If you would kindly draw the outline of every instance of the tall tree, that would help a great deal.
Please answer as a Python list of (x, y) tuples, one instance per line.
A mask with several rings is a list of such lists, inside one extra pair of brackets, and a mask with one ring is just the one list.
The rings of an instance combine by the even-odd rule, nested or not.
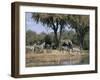
[[(36, 23), (40, 23), (39, 22), (43, 24), (43, 25), (47, 25), (45, 26), (52, 29), (54, 33), (54, 37), (56, 45), (57, 46), (59, 46), (59, 42), (60, 43), (63, 31), (65, 28), (65, 27), (69, 27), (68, 26), (73, 29), (75, 29), (77, 35), (77, 39), (79, 40), (80, 45), (80, 49), (84, 48), (83, 47), (83, 42), (85, 34), (89, 31), (89, 16), (87, 15), (72, 15), (58, 14), (44, 13), (33, 13), (32, 17)], [(59, 32), (59, 36), (58, 34)]]
[[(55, 41), (54, 39), (56, 46), (59, 46), (59, 43), (62, 35), (62, 31), (65, 27), (65, 26), (67, 23), (66, 19), (67, 21), (67, 16), (66, 18), (67, 15), (58, 14), (44, 13), (33, 13), (32, 17), (36, 23), (40, 23), (39, 22), (43, 24), (44, 26), (45, 24), (47, 28), (48, 27), (52, 29), (54, 33), (54, 37)], [(58, 29), (59, 31), (60, 34), (58, 36)]]
[(89, 16), (87, 15), (69, 15), (71, 16), (67, 16), (69, 17), (69, 21), (71, 28), (74, 28), (76, 32), (77, 36), (78, 41), (79, 39), (80, 45), (80, 49), (83, 49), (83, 41), (85, 36), (88, 31), (89, 33)]

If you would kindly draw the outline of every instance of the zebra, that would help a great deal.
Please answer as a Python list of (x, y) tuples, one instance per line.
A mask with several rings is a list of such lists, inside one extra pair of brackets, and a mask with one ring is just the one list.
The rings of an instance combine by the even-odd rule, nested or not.
[(30, 46), (26, 46), (26, 53), (29, 53), (34, 51), (34, 45)]
[(44, 42), (40, 44), (39, 43), (35, 45), (34, 46), (34, 52), (37, 53), (43, 53), (45, 44), (45, 42)]

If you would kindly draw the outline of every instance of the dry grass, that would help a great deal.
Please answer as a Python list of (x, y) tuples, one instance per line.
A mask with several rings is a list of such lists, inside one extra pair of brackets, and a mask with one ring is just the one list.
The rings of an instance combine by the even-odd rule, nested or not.
[(71, 61), (78, 60), (79, 63), (79, 60), (83, 57), (81, 56), (86, 56), (88, 55), (84, 53), (70, 52), (72, 53), (66, 52), (61, 52), (58, 50), (54, 50), (50, 51), (44, 50), (44, 52), (42, 53), (27, 53), (26, 56), (26, 65), (27, 67), (34, 66), (46, 65), (55, 64), (60, 64), (61, 61), (69, 61), (70, 60)]

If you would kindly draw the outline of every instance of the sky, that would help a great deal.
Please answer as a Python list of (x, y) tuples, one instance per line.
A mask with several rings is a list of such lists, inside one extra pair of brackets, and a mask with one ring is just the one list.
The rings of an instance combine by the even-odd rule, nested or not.
[(36, 23), (32, 18), (32, 13), (30, 12), (26, 12), (25, 15), (25, 27), (26, 31), (29, 30), (35, 31), (35, 32), (39, 33), (43, 32), (47, 33), (50, 32), (54, 32), (50, 29), (47, 29), (45, 25), (44, 27), (41, 23)]
[[(49, 28), (48, 30), (46, 26), (44, 26), (41, 23), (37, 23), (32, 19), (32, 12), (27, 12), (25, 13), (25, 28), (27, 32), (29, 30), (35, 31), (36, 33), (40, 34), (41, 32), (50, 33), (50, 32), (53, 32), (53, 30)], [(65, 28), (66, 30), (70, 30), (70, 29), (68, 29), (68, 27)], [(71, 29), (72, 30), (72, 29)], [(59, 30), (58, 31), (59, 31)]]

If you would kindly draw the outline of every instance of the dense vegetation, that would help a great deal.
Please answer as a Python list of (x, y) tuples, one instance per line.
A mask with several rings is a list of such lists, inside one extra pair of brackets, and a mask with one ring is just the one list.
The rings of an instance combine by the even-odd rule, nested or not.
[[(34, 43), (32, 42), (35, 42), (39, 40), (40, 41), (47, 41), (52, 43), (53, 41), (54, 43), (53, 34), (52, 32), (48, 34), (44, 33), (37, 34), (37, 33), (30, 30), (29, 29), (26, 33), (26, 45), (33, 45)], [(74, 45), (79, 46), (79, 40), (78, 40), (75, 32), (71, 31), (65, 31), (67, 32), (63, 32), (62, 39), (70, 39), (73, 43)], [(89, 34), (87, 33), (84, 38), (83, 43), (83, 48), (84, 50), (88, 50), (89, 48)]]
[(39, 40), (44, 41), (53, 42), (57, 45), (55, 46), (59, 46), (59, 45), (61, 41), (61, 39), (70, 39), (73, 43), (75, 45), (80, 47), (80, 49), (88, 50), (89, 48), (89, 16), (87, 15), (72, 15), (56, 14), (40, 13), (33, 13), (32, 18), (37, 24), (40, 23), (44, 25), (48, 28), (52, 29), (54, 31), (49, 33), (49, 34), (43, 32), (39, 34), (38, 34), (35, 32), (30, 30), (26, 31), (26, 45), (31, 45), (35, 42)]

